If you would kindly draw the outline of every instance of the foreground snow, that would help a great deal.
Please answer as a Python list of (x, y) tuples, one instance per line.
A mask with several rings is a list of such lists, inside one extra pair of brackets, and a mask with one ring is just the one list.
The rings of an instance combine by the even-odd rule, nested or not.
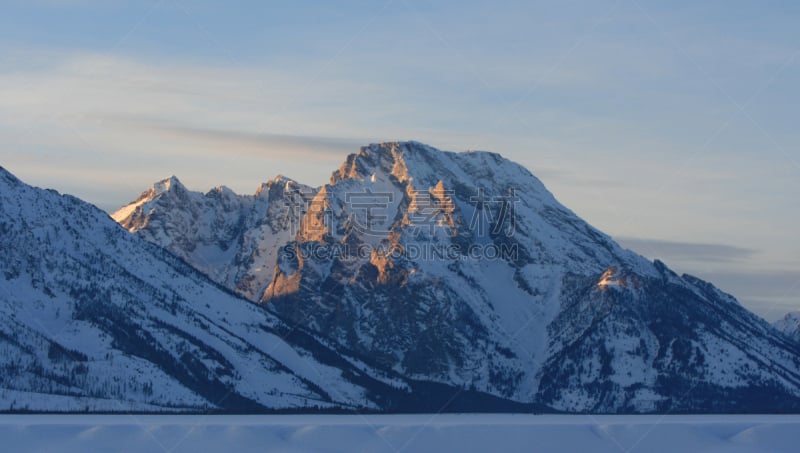
[(590, 451), (597, 452), (642, 451), (650, 453), (662, 451), (733, 451), (737, 452), (778, 451), (796, 451), (800, 435), (800, 415), (623, 416), (445, 415), (282, 415), (260, 416), (22, 415), (0, 415), (0, 441), (7, 451), (168, 451), (172, 452), (217, 451), (317, 451), (323, 452), (472, 451)]

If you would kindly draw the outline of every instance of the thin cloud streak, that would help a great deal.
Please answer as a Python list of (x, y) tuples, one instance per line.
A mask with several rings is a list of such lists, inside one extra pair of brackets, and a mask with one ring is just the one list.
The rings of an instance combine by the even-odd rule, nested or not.
[(759, 252), (752, 249), (736, 246), (723, 244), (697, 243), (626, 237), (619, 237), (615, 239), (623, 246), (653, 259), (660, 259), (666, 261), (677, 260), (681, 261), (710, 262), (716, 263), (725, 262), (735, 262), (751, 258)]
[(737, 271), (705, 272), (701, 271), (690, 273), (711, 282), (719, 288), (735, 296), (743, 305), (768, 321), (772, 322), (782, 317), (788, 312), (800, 310), (800, 272), (776, 270), (777, 271), (749, 271), (745, 272)]
[(171, 136), (175, 138), (207, 143), (211, 153), (217, 152), (226, 156), (233, 152), (262, 157), (267, 156), (273, 158), (309, 158), (327, 161), (342, 161), (345, 156), (366, 144), (366, 140), (361, 139), (303, 135), (297, 135), (214, 128), (180, 124), (169, 119), (152, 117), (117, 115), (98, 116), (99, 121), (111, 127), (119, 127), (133, 133), (150, 133)]

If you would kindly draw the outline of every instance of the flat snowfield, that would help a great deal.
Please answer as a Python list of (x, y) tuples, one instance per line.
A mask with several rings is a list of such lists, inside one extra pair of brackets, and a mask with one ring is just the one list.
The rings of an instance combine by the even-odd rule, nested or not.
[(0, 450), (17, 452), (36, 451), (94, 452), (103, 451), (195, 452), (202, 451), (240, 452), (249, 451), (315, 452), (484, 452), (515, 451), (644, 452), (648, 453), (681, 451), (800, 452), (800, 415), (630, 416), (600, 416), (447, 414), (443, 415), (415, 415), (366, 415), (170, 416), (118, 415), (0, 415)]

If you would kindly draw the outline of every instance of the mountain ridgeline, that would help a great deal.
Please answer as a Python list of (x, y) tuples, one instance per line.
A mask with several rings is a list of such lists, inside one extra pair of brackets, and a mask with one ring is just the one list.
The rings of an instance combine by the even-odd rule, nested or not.
[(517, 402), (540, 403), (561, 411), (600, 412), (796, 410), (800, 386), (800, 365), (797, 345), (707, 282), (671, 270), (623, 248), (560, 204), (530, 171), (491, 152), (446, 153), (416, 142), (372, 144), (349, 156), (327, 184), (313, 189), (281, 176), (261, 186), (254, 196), (239, 196), (222, 187), (203, 194), (186, 190), (175, 178), (158, 184), (135, 202), (112, 215), (121, 225), (148, 241), (164, 247), (220, 283), (289, 322), (313, 332), (403, 376), (472, 389)]
[(800, 345), (741, 306), (733, 297), (692, 276), (675, 274), (666, 266), (625, 249), (567, 209), (526, 168), (490, 152), (447, 153), (416, 142), (371, 144), (348, 156), (326, 185), (313, 188), (280, 176), (261, 185), (253, 195), (238, 195), (223, 186), (204, 193), (187, 190), (175, 176), (159, 182), (110, 217), (80, 200), (27, 186), (3, 171), (0, 213), (1, 244), (8, 258), (0, 264), (0, 296), (5, 300), (0, 345), (5, 350), (0, 401), (13, 410), (24, 400), (31, 411), (73, 406), (93, 410), (189, 410), (250, 411), (287, 410), (454, 411), (548, 411), (607, 413), (692, 412), (795, 412), (800, 410)]

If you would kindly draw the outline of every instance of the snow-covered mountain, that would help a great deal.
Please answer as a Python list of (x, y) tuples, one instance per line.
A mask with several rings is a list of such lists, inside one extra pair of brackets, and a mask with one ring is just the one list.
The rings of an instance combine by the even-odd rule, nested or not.
[(800, 312), (791, 312), (786, 314), (783, 318), (777, 321), (773, 324), (775, 328), (797, 341), (800, 342)]
[(254, 196), (238, 196), (223, 188), (205, 194), (190, 192), (173, 178), (159, 183), (112, 216), (126, 228), (176, 254), (218, 282), (256, 302), (262, 302), (268, 310), (362, 356), (374, 366), (389, 368), (400, 375), (485, 392), (515, 401), (543, 403), (559, 410), (605, 412), (799, 410), (800, 402), (800, 348), (712, 285), (688, 275), (678, 276), (660, 262), (652, 262), (620, 246), (560, 204), (530, 171), (491, 152), (446, 153), (416, 142), (372, 144), (349, 156), (324, 187), (312, 189), (281, 177), (262, 186)]
[[(0, 166), (0, 410), (57, 411), (252, 411), (308, 409), (351, 410), (436, 410), (447, 401), (442, 400), (459, 389), (405, 379), (389, 371), (371, 367), (349, 351), (301, 329), (295, 329), (258, 306), (235, 296), (168, 252), (124, 230), (100, 210), (71, 196), (27, 186)], [(461, 408), (477, 404), (495, 405), (498, 410), (516, 407), (474, 391), (460, 400)]]

